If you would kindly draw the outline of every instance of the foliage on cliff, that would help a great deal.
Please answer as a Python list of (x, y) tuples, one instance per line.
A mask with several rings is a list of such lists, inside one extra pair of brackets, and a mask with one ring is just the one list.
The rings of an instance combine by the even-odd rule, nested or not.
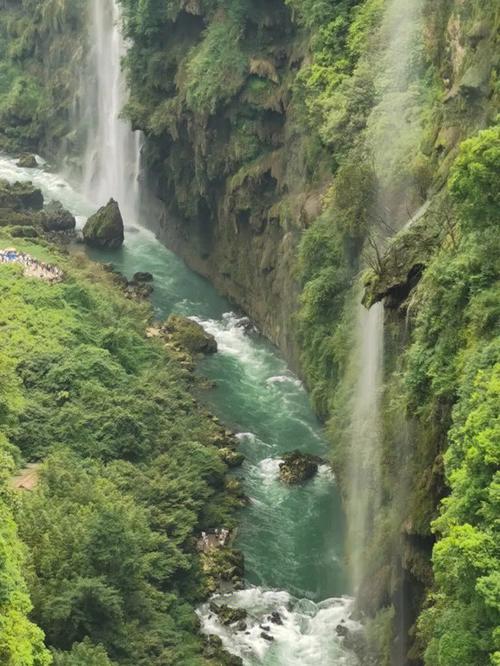
[(34, 149), (49, 151), (60, 147), (61, 142), (70, 134), (69, 120), (73, 101), (77, 92), (78, 70), (81, 64), (85, 34), (86, 17), (79, 0), (10, 0), (3, 5), (0, 14), (0, 147), (7, 150)]
[[(3, 492), (0, 573), (0, 614), (2, 663), (43, 665), (51, 661), (42, 646), (42, 632), (25, 618), (31, 607), (19, 569), (22, 559), (17, 533), (27, 547), (27, 565), (23, 568), (33, 607), (30, 618), (43, 630), (55, 664), (64, 665), (206, 664), (193, 606), (206, 592), (198, 561), (195, 534), (202, 528), (232, 523), (232, 510), (238, 501), (225, 492), (225, 467), (213, 442), (218, 433), (216, 424), (198, 407), (189, 392), (190, 376), (158, 341), (146, 340), (144, 330), (150, 316), (149, 307), (129, 301), (113, 287), (113, 277), (81, 257), (67, 257), (45, 246), (16, 240), (18, 249), (60, 266), (66, 272), (64, 281), (56, 285), (23, 277), (19, 266), (0, 265), (0, 361), (2, 368), (0, 426), (1, 456), (14, 455), (18, 466), (25, 460), (44, 460), (36, 490), (14, 495)], [(2, 244), (13, 244), (9, 236), (2, 236)]]
[(420, 302), (415, 331), (415, 340), (408, 353), (409, 359), (407, 378), (412, 404), (429, 424), (435, 419), (440, 404), (454, 404), (444, 461), (450, 493), (443, 501), (440, 515), (432, 524), (438, 539), (433, 552), (434, 588), (428, 599), (429, 606), (420, 617), (420, 628), (425, 645), (425, 663), (431, 666), (451, 666), (458, 663), (472, 663), (480, 666), (497, 663), (500, 658), (500, 582), (498, 576), (500, 562), (498, 518), (499, 506), (500, 425), (498, 411), (500, 392), (500, 340), (498, 335), (500, 322), (500, 244), (498, 234), (498, 216), (500, 208), (497, 180), (500, 167), (500, 128), (499, 124), (463, 143), (451, 175), (450, 192), (456, 206), (459, 240), (442, 248), (429, 267), (416, 293)]

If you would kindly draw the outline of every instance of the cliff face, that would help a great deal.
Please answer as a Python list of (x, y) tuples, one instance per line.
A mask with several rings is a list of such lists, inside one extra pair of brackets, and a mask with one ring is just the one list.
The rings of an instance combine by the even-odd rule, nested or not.
[(170, 3), (166, 17), (150, 11), (139, 16), (134, 3), (123, 2), (126, 30), (134, 45), (127, 58), (131, 95), (128, 111), (134, 125), (146, 131), (145, 159), (155, 192), (166, 205), (161, 221), (161, 238), (197, 271), (203, 274), (258, 322), (264, 333), (282, 348), (297, 366), (298, 354), (290, 321), (297, 306), (299, 290), (294, 273), (294, 255), (302, 231), (319, 211), (318, 168), (300, 124), (299, 113), (291, 89), (307, 52), (305, 30), (294, 22), (289, 8), (280, 0), (269, 2), (206, 2)]

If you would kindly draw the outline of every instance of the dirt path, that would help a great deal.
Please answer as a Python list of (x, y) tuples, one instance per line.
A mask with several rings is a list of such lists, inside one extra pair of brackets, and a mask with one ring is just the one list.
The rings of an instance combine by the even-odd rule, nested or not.
[(30, 463), (14, 477), (11, 479), (10, 484), (13, 489), (18, 490), (26, 490), (30, 491), (35, 488), (39, 480), (40, 463)]

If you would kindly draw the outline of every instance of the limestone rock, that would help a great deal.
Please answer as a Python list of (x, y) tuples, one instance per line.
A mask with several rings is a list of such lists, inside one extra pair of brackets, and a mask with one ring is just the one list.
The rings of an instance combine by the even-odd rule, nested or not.
[(384, 299), (387, 307), (396, 309), (403, 305), (411, 292), (418, 282), (434, 251), (441, 241), (445, 224), (446, 212), (436, 217), (432, 211), (428, 214), (423, 216), (413, 224), (396, 235), (390, 243), (383, 257), (378, 271), (371, 270), (365, 274), (364, 281), (365, 291), (362, 302), (367, 308)]
[(26, 153), (20, 156), (16, 165), (21, 168), (36, 168), (38, 165), (36, 158), (34, 155)]
[(235, 468), (241, 466), (245, 459), (245, 455), (240, 452), (225, 447), (218, 450), (218, 452), (221, 458), (226, 465), (231, 468)]
[(75, 229), (76, 223), (75, 217), (67, 210), (62, 205), (59, 201), (55, 201), (48, 204), (45, 208), (41, 217), (41, 224), (44, 231), (58, 232), (67, 231), (71, 231)]
[(93, 215), (88, 220), (83, 230), (83, 239), (89, 246), (113, 249), (117, 249), (123, 244), (124, 238), (124, 227), (122, 217), (118, 203), (111, 198), (107, 205), (101, 208)]
[(44, 201), (42, 193), (40, 189), (35, 187), (32, 183), (22, 183), (18, 182), (11, 184), (5, 180), (0, 180), (0, 209), (8, 209), (16, 211), (30, 210), (33, 211), (39, 211), (43, 209)]
[(206, 332), (200, 324), (186, 317), (179, 315), (170, 315), (163, 327), (162, 332), (167, 333), (173, 342), (177, 344), (193, 354), (212, 354), (217, 352), (217, 343), (213, 335)]
[(318, 457), (307, 453), (303, 453), (299, 451), (294, 451), (283, 455), (283, 461), (280, 465), (279, 477), (285, 484), (293, 485), (302, 483), (312, 478), (317, 474), (320, 461)]
[(136, 272), (133, 276), (133, 282), (139, 283), (152, 282), (154, 278), (152, 274), (148, 272), (144, 272), (138, 271), (140, 272)]
[(214, 602), (210, 602), (210, 609), (219, 619), (223, 625), (227, 626), (244, 621), (247, 617), (247, 611), (239, 608), (233, 608), (225, 604), (218, 605)]

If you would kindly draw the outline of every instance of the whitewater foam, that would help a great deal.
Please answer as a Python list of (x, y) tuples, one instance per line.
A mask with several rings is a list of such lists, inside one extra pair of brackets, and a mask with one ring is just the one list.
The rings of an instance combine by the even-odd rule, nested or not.
[[(307, 599), (298, 599), (283, 591), (270, 590), (259, 587), (253, 587), (231, 594), (214, 596), (212, 601), (247, 610), (246, 629), (239, 632), (236, 627), (224, 627), (206, 603), (198, 609), (202, 630), (207, 635), (214, 634), (220, 637), (227, 650), (243, 659), (244, 664), (249, 666), (254, 664), (298, 666), (354, 666), (358, 663), (356, 657), (346, 649), (336, 631), (337, 626), (341, 625), (351, 630), (357, 630), (360, 626), (350, 618), (353, 601), (347, 597), (329, 599), (317, 604)], [(278, 613), (280, 620), (273, 622), (272, 614)]]

